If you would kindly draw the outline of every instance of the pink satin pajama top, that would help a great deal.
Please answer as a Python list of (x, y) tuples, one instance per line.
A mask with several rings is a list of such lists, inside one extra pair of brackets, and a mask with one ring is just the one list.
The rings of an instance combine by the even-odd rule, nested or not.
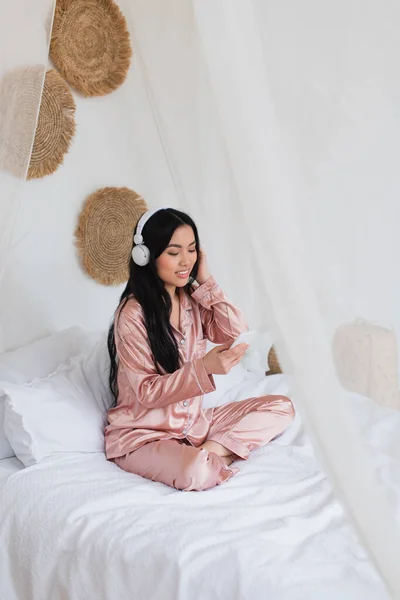
[(134, 298), (130, 299), (116, 318), (115, 337), (118, 359), (118, 384), (119, 394), (117, 406), (109, 410), (105, 438), (107, 458), (121, 457), (139, 448), (148, 442), (165, 439), (186, 439), (195, 446), (202, 444), (209, 429), (212, 410), (202, 411), (202, 395), (215, 390), (213, 377), (207, 374), (203, 361), (206, 350), (207, 339), (214, 343), (221, 344), (235, 340), (247, 327), (241, 311), (230, 302), (214, 279), (211, 277), (190, 296), (181, 289), (180, 302), (180, 331), (174, 330), (182, 358), (182, 367), (171, 374), (159, 375), (156, 369), (149, 343), (141, 306)]

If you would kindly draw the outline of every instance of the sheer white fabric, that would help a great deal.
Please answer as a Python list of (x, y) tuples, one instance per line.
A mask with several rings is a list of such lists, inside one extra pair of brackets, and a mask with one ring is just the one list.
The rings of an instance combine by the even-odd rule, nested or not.
[[(392, 508), (376, 481), (361, 438), (349, 419), (346, 399), (337, 379), (332, 358), (329, 328), (337, 314), (330, 314), (320, 302), (319, 289), (323, 289), (324, 297), (336, 299), (336, 289), (325, 278), (324, 267), (330, 252), (334, 255), (348, 228), (340, 225), (350, 217), (343, 214), (339, 215), (334, 201), (321, 192), (318, 196), (318, 203), (313, 207), (313, 190), (307, 179), (313, 166), (308, 164), (308, 174), (299, 160), (296, 166), (280, 126), (271, 87), (274, 83), (265, 60), (262, 33), (265, 13), (255, 3), (235, 1), (212, 3), (205, 1), (195, 2), (198, 29), (220, 118), (235, 181), (241, 198), (251, 198), (250, 210), (244, 211), (265, 289), (271, 300), (277, 324), (284, 342), (284, 365), (292, 370), (307, 421), (324, 453), (324, 460), (366, 544), (393, 592), (400, 595), (400, 580), (396, 557), (400, 542)], [(364, 198), (360, 197), (366, 182), (354, 187), (351, 173), (342, 187), (357, 194), (356, 205), (360, 213), (365, 210)], [(325, 239), (320, 257), (320, 244), (312, 246), (315, 220)], [(339, 272), (358, 274), (343, 256)], [(332, 78), (338, 73), (333, 70), (329, 93), (334, 94), (337, 84)], [(370, 201), (375, 209), (380, 206), (381, 199), (369, 195)], [(370, 238), (367, 224), (362, 229), (362, 240)], [(356, 33), (368, 24), (364, 21), (357, 24)], [(335, 228), (326, 219), (327, 213), (334, 218)], [(381, 289), (394, 290), (390, 280)], [(384, 307), (378, 301), (379, 314), (385, 314)], [(313, 220), (308, 217), (310, 208), (314, 211)], [(365, 253), (360, 263), (364, 264), (369, 253)], [(307, 131), (302, 144), (307, 146)], [(334, 171), (330, 177), (335, 183), (336, 175)], [(306, 211), (306, 218), (301, 218), (302, 211)], [(353, 218), (353, 227), (360, 223)], [(381, 259), (387, 256), (380, 249)], [(333, 147), (331, 161), (336, 155)]]
[[(332, 345), (337, 328), (360, 317), (400, 333), (400, 285), (396, 279), (400, 240), (397, 230), (400, 218), (398, 157), (400, 153), (400, 80), (398, 73), (400, 6), (390, 0), (338, 0), (329, 6), (316, 0), (276, 2), (269, 0), (125, 0), (121, 3), (130, 23), (136, 55), (176, 193), (176, 205), (194, 215), (215, 276), (247, 314), (252, 328), (266, 328), (274, 334), (285, 371), (294, 376), (299, 406), (338, 492), (394, 598), (400, 596), (400, 570), (397, 565), (400, 542), (389, 492), (375, 477), (369, 453), (352, 421), (346, 396), (336, 376)], [(2, 2), (0, 13), (0, 276), (18, 240), (13, 239), (13, 228), (18, 211), (19, 193), (27, 174), (46, 67), (54, 0)], [(148, 204), (163, 205), (162, 198), (147, 198)], [(144, 144), (132, 133), (132, 144)], [(394, 378), (392, 400), (397, 404)], [(381, 337), (382, 348), (392, 347)], [(367, 394), (374, 386), (363, 384)], [(349, 364), (342, 360), (341, 373)]]
[(400, 288), (395, 277), (400, 240), (396, 232), (400, 211), (396, 196), (400, 181), (396, 158), (400, 149), (400, 118), (397, 110), (400, 88), (396, 74), (400, 44), (394, 23), (399, 22), (400, 9), (391, 2), (376, 3), (340, 0), (330, 7), (316, 1), (275, 3), (269, 0), (206, 0), (180, 1), (140, 0), (130, 7), (131, 25), (154, 114), (177, 191), (177, 203), (196, 217), (215, 273), (232, 296), (244, 307), (253, 327), (266, 327), (274, 332), (285, 371), (294, 375), (299, 405), (333, 481), (366, 546), (394, 596), (400, 598), (400, 572), (397, 566), (399, 536), (389, 492), (376, 479), (367, 449), (351, 419), (348, 400), (336, 376), (332, 347), (335, 330), (358, 317), (400, 330), (399, 304)]
[[(13, 240), (13, 232), (18, 212), (20, 191), (27, 174), (39, 110), (45, 72), (47, 67), (49, 43), (55, 0), (39, 0), (35, 2), (28, 0), (17, 0), (13, 2), (1, 2), (0, 7), (0, 225), (0, 313), (1, 311), (1, 281), (12, 249), (17, 240)], [(2, 333), (0, 328), (0, 352), (2, 348)]]

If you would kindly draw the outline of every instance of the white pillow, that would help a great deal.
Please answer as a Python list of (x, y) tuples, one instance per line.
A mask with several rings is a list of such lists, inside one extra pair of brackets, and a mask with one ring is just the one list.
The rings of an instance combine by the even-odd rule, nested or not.
[[(21, 348), (0, 355), (0, 381), (7, 383), (21, 384), (37, 378), (45, 377), (56, 370), (59, 365), (65, 363), (74, 357), (89, 349), (99, 338), (99, 333), (89, 333), (78, 327), (72, 327), (31, 343)], [(12, 457), (14, 453), (6, 437), (4, 429), (4, 421), (5, 397), (0, 383), (0, 459)]]
[[(61, 365), (54, 373), (43, 379), (35, 379), (31, 384), (17, 385), (0, 382), (6, 393), (5, 431), (13, 450), (19, 459), (27, 466), (35, 464), (46, 458), (61, 452), (102, 452), (104, 448), (104, 427), (106, 420), (106, 412), (114, 401), (108, 388), (109, 359), (105, 336), (91, 350), (78, 357), (72, 359), (68, 365)], [(228, 392), (241, 389), (240, 385), (247, 381), (249, 375), (240, 363), (227, 375), (215, 375), (216, 391), (206, 395), (203, 404), (205, 408), (222, 404)], [(208, 343), (207, 351), (215, 345)]]
[(98, 341), (102, 334), (97, 332), (88, 332), (77, 325), (32, 342), (27, 345), (0, 355), (0, 381), (7, 381), (19, 384), (29, 382), (36, 378), (43, 378), (56, 370), (60, 364), (66, 363), (71, 357), (75, 357), (90, 349)]
[(104, 452), (104, 428), (106, 420), (106, 412), (113, 400), (107, 382), (109, 366), (109, 360), (104, 337), (88, 353), (72, 359), (69, 365), (62, 365), (52, 374), (44, 379), (39, 379), (24, 385), (4, 385), (6, 396), (5, 420), (4, 424), (7, 437), (16, 455), (25, 466), (36, 464), (49, 457), (53, 457), (59, 453), (72, 452)]
[(4, 422), (5, 410), (4, 395), (0, 399), (0, 459), (10, 458), (16, 455), (15, 454), (7, 439), (4, 429)]

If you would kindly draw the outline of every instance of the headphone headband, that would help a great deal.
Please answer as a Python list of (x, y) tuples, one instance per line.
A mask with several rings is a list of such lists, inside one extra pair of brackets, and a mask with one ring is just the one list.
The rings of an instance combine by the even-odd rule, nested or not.
[(144, 227), (150, 218), (155, 214), (161, 210), (166, 209), (163, 207), (161, 208), (151, 209), (145, 212), (139, 220), (136, 227), (136, 232), (134, 236), (134, 243), (137, 245), (143, 244), (143, 240), (142, 231)]

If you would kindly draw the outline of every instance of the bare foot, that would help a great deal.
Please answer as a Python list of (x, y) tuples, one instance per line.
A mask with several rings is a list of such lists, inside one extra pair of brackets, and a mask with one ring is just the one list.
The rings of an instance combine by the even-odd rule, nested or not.
[(223, 446), (223, 445), (211, 440), (206, 442), (200, 447), (204, 448), (210, 452), (212, 452), (216, 454), (221, 457), (228, 457), (231, 455), (232, 451)]
[(221, 460), (225, 466), (229, 466), (233, 461), (234, 460), (232, 456), (231, 455), (229, 456), (225, 456), (221, 457), (220, 456)]

